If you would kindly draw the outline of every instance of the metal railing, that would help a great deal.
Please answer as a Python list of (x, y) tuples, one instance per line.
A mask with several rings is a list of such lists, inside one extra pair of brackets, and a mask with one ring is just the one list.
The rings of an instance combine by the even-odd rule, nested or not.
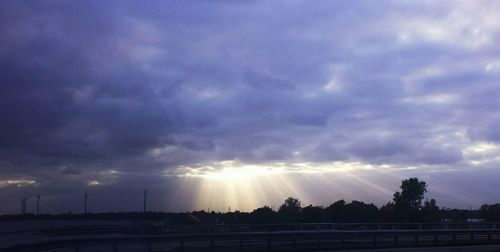
[(500, 223), (482, 222), (477, 223), (319, 223), (275, 224), (222, 224), (212, 225), (208, 224), (186, 225), (126, 226), (117, 225), (83, 226), (75, 226), (30, 230), (29, 233), (57, 235), (92, 235), (115, 234), (142, 235), (188, 233), (223, 233), (246, 232), (263, 232), (286, 231), (312, 231), (335, 230), (451, 230), (474, 229), (495, 229), (500, 228)]
[(500, 244), (500, 229), (476, 229), (454, 230), (447, 230), (346, 230), (293, 231), (261, 232), (211, 233), (183, 234), (157, 235), (138, 236), (88, 237), (73, 239), (59, 239), (18, 245), (3, 249), (7, 251), (19, 252), (36, 251), (44, 251), (62, 249), (66, 251), (92, 251), (97, 247), (115, 252), (123, 250), (130, 251), (131, 245), (138, 251), (260, 251), (311, 251), (325, 249), (350, 249), (383, 248), (428, 247)]

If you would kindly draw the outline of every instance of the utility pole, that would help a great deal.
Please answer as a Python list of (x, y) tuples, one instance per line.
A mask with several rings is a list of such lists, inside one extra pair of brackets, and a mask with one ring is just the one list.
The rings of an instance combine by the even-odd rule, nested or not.
[(40, 194), (37, 194), (37, 197), (36, 210), (37, 215), (41, 214), (40, 213), (39, 203), (40, 201)]
[(84, 195), (84, 214), (87, 214), (87, 206), (88, 192), (86, 191)]
[(143, 212), (145, 213), (147, 209), (147, 195), (148, 193), (147, 188), (142, 192), (144, 193), (143, 198)]

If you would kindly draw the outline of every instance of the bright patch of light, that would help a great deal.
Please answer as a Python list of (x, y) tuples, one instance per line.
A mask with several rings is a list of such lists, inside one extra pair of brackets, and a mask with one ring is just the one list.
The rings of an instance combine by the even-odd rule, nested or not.
[(341, 87), (340, 84), (339, 80), (335, 79), (332, 79), (323, 87), (325, 91), (334, 92), (340, 90)]
[(499, 73), (500, 71), (500, 60), (496, 60), (498, 61), (494, 61), (487, 64), (486, 65), (484, 68), (485, 72), (488, 73)]
[[(388, 169), (393, 167), (387, 164), (375, 165), (359, 162), (340, 162), (342, 161), (320, 163), (304, 162), (293, 162), (289, 163), (279, 162), (260, 164), (247, 164), (236, 161), (221, 161), (203, 165), (178, 167), (174, 174), (169, 169), (165, 172), (164, 176), (198, 177), (215, 180), (222, 180), (229, 181), (251, 179), (257, 177), (287, 173), (319, 173), (346, 172), (358, 170), (383, 169)], [(300, 155), (300, 151), (295, 154)]]
[(500, 146), (492, 143), (482, 142), (478, 142), (480, 143), (475, 143), (463, 149), (463, 153), (466, 158), (471, 165), (476, 166), (482, 165), (493, 162), (498, 162), (500, 155)]
[(484, 160), (472, 160), (468, 162), (470, 163), (470, 164), (474, 166), (478, 166), (483, 164), (487, 162)]
[(463, 4), (457, 6), (458, 8), (439, 19), (427, 18), (418, 18), (408, 19), (403, 22), (395, 23), (395, 30), (398, 35), (398, 42), (402, 44), (406, 44), (424, 41), (425, 42), (448, 44), (454, 46), (460, 46), (469, 49), (476, 49), (491, 44), (492, 40), (491, 35), (493, 30), (497, 28), (499, 24), (494, 24), (490, 19), (495, 19), (496, 13), (482, 9), (478, 9), (478, 6)]
[(220, 95), (220, 92), (214, 89), (204, 89), (202, 90), (198, 90), (200, 91), (196, 92), (197, 96), (200, 98), (206, 99), (215, 98)]
[(222, 180), (239, 180), (253, 178), (258, 176), (262, 176), (272, 174), (284, 172), (284, 168), (279, 166), (273, 167), (263, 166), (257, 165), (243, 164), (233, 161), (223, 161), (212, 165), (202, 166), (197, 168), (189, 167), (183, 168), (190, 171), (183, 175), (190, 176), (195, 176), (202, 177), (207, 179)]
[(407, 103), (420, 104), (447, 104), (455, 102), (458, 98), (458, 96), (454, 94), (436, 94), (434, 95), (418, 96), (414, 97), (410, 97), (403, 99), (403, 102)]
[(464, 153), (468, 154), (471, 153), (483, 153), (490, 152), (498, 148), (498, 146), (494, 144), (490, 143), (480, 143), (467, 147), (464, 151)]
[(171, 153), (177, 151), (177, 147), (175, 146), (164, 146), (166, 147), (155, 148), (151, 150), (146, 154), (150, 156), (150, 157), (157, 158), (165, 160), (167, 160), (169, 159), (171, 155), (168, 155)]
[(266, 168), (258, 167), (252, 168), (247, 167), (243, 168), (225, 168), (219, 171), (215, 172), (209, 172), (202, 176), (209, 179), (226, 180), (235, 180), (253, 178), (253, 177), (265, 175), (269, 173)]
[(12, 180), (0, 180), (0, 187), (3, 187), (13, 185), (20, 187), (26, 185), (31, 185), (36, 183), (36, 181), (34, 180), (15, 179), (14, 179), (10, 179)]
[(332, 66), (331, 70), (331, 74), (332, 76), (328, 82), (323, 86), (323, 90), (329, 92), (336, 92), (342, 89), (342, 77), (347, 69), (349, 67), (348, 66), (340, 64), (336, 64)]
[[(374, 194), (369, 197), (391, 198), (392, 190), (374, 182), (370, 176), (366, 176), (362, 174), (382, 174), (398, 182), (402, 178), (391, 176), (391, 171), (401, 168), (386, 164), (376, 165), (359, 162), (326, 162), (322, 163), (310, 162), (278, 162), (258, 164), (252, 164), (235, 161), (221, 161), (207, 164), (180, 167), (176, 170), (177, 174), (166, 171), (164, 176), (176, 176), (183, 182), (176, 193), (180, 199), (189, 192), (196, 196), (192, 203), (195, 209), (201, 209), (219, 211), (225, 211), (229, 208), (239, 210), (248, 211), (264, 205), (279, 207), (280, 202), (287, 197), (295, 197), (299, 199), (305, 204), (316, 204), (328, 198), (323, 204), (329, 204), (337, 200), (331, 196), (333, 191), (339, 198), (350, 199), (358, 199), (359, 192), (369, 188), (370, 192), (363, 195)], [(358, 190), (345, 190), (345, 185), (354, 181)]]
[(104, 175), (113, 176), (118, 174), (119, 172), (116, 170), (111, 169), (109, 170), (108, 170), (100, 172), (100, 174)]
[(96, 180), (92, 180), (88, 182), (88, 186), (98, 186), (102, 184), (102, 183)]

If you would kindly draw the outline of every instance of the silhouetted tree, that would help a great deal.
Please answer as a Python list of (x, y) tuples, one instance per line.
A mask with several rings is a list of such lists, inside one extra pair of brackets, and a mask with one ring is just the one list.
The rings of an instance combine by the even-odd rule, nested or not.
[(486, 219), (487, 219), (487, 215), (489, 206), (488, 204), (484, 204), (482, 205), (481, 206), (479, 210), (480, 214), (480, 216), (481, 218)]
[(267, 206), (263, 206), (265, 207), (258, 208), (254, 210), (250, 213), (250, 220), (252, 223), (263, 224), (269, 223), (273, 223), (275, 218), (276, 213), (269, 207)]
[(345, 205), (345, 208), (343, 212), (343, 218), (342, 218), (344, 222), (373, 222), (377, 221), (378, 213), (378, 208), (373, 204), (367, 204), (361, 201), (353, 201), (350, 203)]
[(393, 198), (395, 205), (395, 210), (399, 217), (403, 220), (411, 221), (415, 221), (419, 219), (419, 212), (422, 207), (422, 200), (424, 199), (424, 195), (427, 190), (426, 187), (427, 187), (426, 182), (417, 180), (419, 178), (411, 178), (402, 181), (400, 187), (402, 192), (396, 192)]
[(382, 206), (379, 211), (379, 218), (384, 221), (387, 222), (393, 222), (398, 221), (398, 216), (396, 215), (395, 206), (394, 202), (388, 202), (388, 203)]
[(301, 203), (298, 199), (291, 197), (290, 197), (285, 200), (285, 201), (280, 207), (279, 211), (286, 210), (296, 211), (299, 212), (301, 208)]
[(345, 200), (339, 200), (332, 204), (328, 207), (325, 210), (328, 217), (328, 220), (331, 222), (340, 222), (343, 215), (344, 210), (345, 212), (345, 207), (346, 203)]
[(301, 204), (299, 200), (295, 198), (291, 197), (288, 197), (280, 207), (278, 212), (280, 219), (280, 221), (285, 222), (299, 222), (300, 220), (299, 218), (301, 210)]
[(431, 199), (430, 201), (428, 200), (425, 201), (424, 205), (421, 210), (421, 220), (425, 222), (439, 222), (440, 218), (440, 212), (439, 207), (437, 207), (435, 199)]
[(339, 200), (331, 205), (325, 209), (326, 213), (329, 218), (329, 221), (334, 222), (373, 222), (378, 220), (378, 216), (379, 210), (374, 204), (367, 204), (361, 201), (353, 201), (347, 204), (344, 200)]
[(482, 205), (479, 212), (480, 212), (480, 218), (484, 219), (488, 221), (500, 221), (500, 203), (496, 203), (498, 204), (488, 205), (486, 204)]

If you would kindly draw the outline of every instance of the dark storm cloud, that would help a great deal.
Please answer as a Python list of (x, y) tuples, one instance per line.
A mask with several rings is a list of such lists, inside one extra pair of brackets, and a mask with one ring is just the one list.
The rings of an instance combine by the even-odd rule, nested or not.
[[(355, 3), (341, 2), (224, 1), (128, 2), (33, 2), (5, 1), (0, 4), (0, 179), (32, 179), (43, 188), (67, 187), (79, 190), (94, 179), (117, 190), (128, 187), (132, 176), (140, 176), (140, 184), (161, 184), (156, 177), (176, 167), (230, 160), (238, 160), (246, 163), (359, 161), (371, 164), (390, 164), (402, 166), (434, 165), (467, 166), (465, 148), (480, 142), (500, 143), (498, 110), (500, 105), (498, 43), (500, 28), (489, 10), (498, 7), (496, 3), (474, 4), (452, 2), (445, 4), (359, 1)], [(46, 189), (54, 196), (61, 189)]]

